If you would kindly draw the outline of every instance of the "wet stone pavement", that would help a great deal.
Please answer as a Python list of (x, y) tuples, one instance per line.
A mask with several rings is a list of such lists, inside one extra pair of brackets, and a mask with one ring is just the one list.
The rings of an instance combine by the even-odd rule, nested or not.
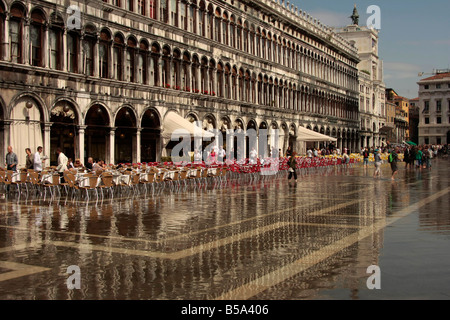
[[(77, 300), (85, 299), (102, 300), (118, 299), (125, 300), (224, 300), (417, 299), (450, 299), (450, 209), (450, 163), (448, 159), (435, 159), (432, 170), (405, 169), (402, 163), (395, 181), (390, 181), (390, 167), (384, 163), (381, 179), (373, 179), (373, 165), (366, 169), (360, 165), (350, 168), (337, 168), (301, 173), (297, 184), (288, 181), (284, 175), (250, 183), (233, 181), (220, 185), (164, 191), (160, 195), (141, 194), (128, 198), (115, 197), (96, 201), (74, 201), (65, 197), (54, 199), (0, 199), (0, 299)], [(372, 265), (379, 266), (379, 289), (369, 289), (367, 268)], [(80, 288), (68, 288), (68, 278), (75, 274), (67, 271), (70, 265), (78, 267)]]

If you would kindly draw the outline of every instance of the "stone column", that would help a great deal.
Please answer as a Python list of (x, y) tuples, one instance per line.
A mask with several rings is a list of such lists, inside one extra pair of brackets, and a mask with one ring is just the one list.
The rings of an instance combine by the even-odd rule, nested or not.
[(133, 163), (140, 163), (141, 161), (141, 134), (142, 128), (137, 128), (135, 142), (135, 146), (133, 146), (133, 153), (132, 160), (133, 158)]
[[(105, 155), (109, 158), (107, 158), (107, 163), (110, 164), (115, 164), (115, 132), (116, 128), (115, 127), (111, 127), (110, 129), (109, 140), (109, 154)], [(106, 159), (105, 160), (106, 162)]]
[(41, 65), (45, 68), (49, 68), (50, 53), (49, 36), (49, 32), (48, 23), (45, 23), (44, 26), (43, 39), (42, 58), (43, 64)]
[(31, 65), (31, 49), (32, 43), (30, 37), (30, 19), (26, 18), (24, 21), (22, 45), (22, 62), (26, 65)]
[(96, 36), (96, 40), (94, 45), (93, 62), (93, 76), (95, 77), (99, 77), (99, 44), (100, 38)]
[(75, 158), (79, 158), (82, 164), (84, 164), (87, 162), (85, 158), (85, 128), (86, 130), (87, 126), (78, 126), (78, 150), (75, 150)]
[[(44, 128), (43, 145), (44, 153), (49, 157), (48, 161), (50, 161), (50, 156), (52, 152), (51, 147), (50, 136), (52, 123), (50, 123), (46, 122), (45, 124), (44, 122)], [(44, 166), (49, 166), (50, 164), (48, 163)]]
[(3, 59), (6, 61), (10, 61), (10, 57), (9, 40), (9, 26), (10, 14), (7, 14), (5, 19), (4, 30), (4, 43), (2, 44), (0, 44), (1, 45), (3, 46)]
[[(67, 67), (68, 62), (67, 59), (67, 28), (64, 28), (62, 32), (62, 47), (61, 51), (60, 56), (62, 54), (62, 58), (61, 56), (59, 57), (63, 59), (61, 59), (61, 66), (60, 66), (62, 71), (67, 71), (68, 68)], [(81, 162), (81, 157), (80, 160)]]

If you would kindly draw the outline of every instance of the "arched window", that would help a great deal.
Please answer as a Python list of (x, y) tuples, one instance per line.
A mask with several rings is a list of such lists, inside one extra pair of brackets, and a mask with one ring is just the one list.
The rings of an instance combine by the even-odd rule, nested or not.
[(160, 81), (159, 70), (160, 52), (160, 49), (158, 45), (153, 43), (151, 51), (151, 55), (150, 78), (150, 85), (159, 86), (161, 85)]
[(192, 79), (191, 83), (192, 91), (195, 93), (199, 93), (200, 91), (200, 89), (198, 85), (198, 75), (199, 61), (197, 56), (194, 56), (193, 58), (193, 62), (191, 68), (191, 79)]
[(203, 0), (200, 4), (199, 9), (199, 35), (203, 37), (207, 36), (206, 35), (206, 31), (205, 20), (206, 19), (205, 4)]
[(237, 100), (237, 71), (236, 67), (233, 67), (232, 72), (232, 99)]
[(182, 90), (184, 90), (190, 92), (191, 90), (190, 86), (189, 71), (190, 66), (191, 62), (190, 59), (190, 55), (186, 52), (184, 52), (183, 57), (181, 75), (181, 82)]
[(235, 32), (236, 26), (235, 28), (235, 23), (232, 15), (230, 22), (230, 46), (234, 48), (236, 48)]
[(137, 63), (137, 72), (136, 77), (137, 82), (143, 84), (147, 84), (148, 82), (147, 78), (148, 52), (148, 45), (145, 41), (141, 41), (140, 43), (138, 56)]
[[(215, 19), (213, 19), (214, 23), (214, 40), (220, 42), (221, 40), (221, 21), (220, 10), (216, 8)], [(225, 37), (223, 40), (225, 41)]]
[(189, 6), (189, 26), (188, 30), (193, 33), (197, 33), (196, 20), (197, 22), (197, 9), (195, 5), (193, 4)]
[(248, 45), (249, 38), (249, 34), (248, 25), (246, 21), (244, 25), (243, 38), (243, 49), (245, 52), (249, 52), (249, 43)]
[(84, 74), (89, 76), (93, 76), (94, 74), (94, 49), (96, 41), (95, 30), (95, 28), (91, 26), (87, 26), (85, 29), (85, 36), (83, 42), (84, 64)]
[(209, 87), (208, 87), (209, 92), (211, 95), (215, 95), (216, 94), (215, 90), (216, 92), (215, 84), (216, 86), (215, 75), (215, 63), (212, 59), (209, 64), (209, 71), (208, 69), (209, 74), (208, 77), (209, 77), (208, 81)]
[(165, 46), (163, 47), (162, 66), (162, 85), (167, 88), (171, 88), (170, 68), (171, 66), (171, 58), (170, 54), (171, 52), (169, 47)]
[(180, 85), (181, 84), (180, 77), (180, 67), (181, 59), (180, 52), (177, 48), (175, 51), (174, 49), (172, 63), (173, 64), (172, 71), (172, 80), (173, 88), (178, 90), (181, 88)]
[(239, 72), (239, 94), (238, 99), (241, 101), (245, 101), (245, 99), (244, 92), (245, 94), (244, 87), (244, 73), (242, 69), (240, 69)]
[(255, 43), (256, 49), (256, 55), (257, 57), (261, 57), (261, 36), (259, 28), (258, 27), (256, 34), (256, 38), (254, 39), (256, 39)]
[(250, 102), (251, 95), (250, 92), (251, 81), (250, 72), (248, 71), (246, 71), (245, 76), (245, 101)]
[(145, 16), (146, 14), (146, 0), (138, 0), (138, 13)]
[(100, 77), (103, 78), (108, 78), (109, 76), (109, 71), (110, 51), (110, 47), (111, 37), (108, 31), (104, 30), (100, 32), (99, 51), (99, 67)]
[(212, 40), (214, 39), (214, 26), (213, 28), (214, 22), (214, 17), (212, 5), (211, 4), (208, 8), (207, 17), (207, 22), (206, 20), (207, 28), (207, 34), (206, 36)]
[(188, 25), (187, 14), (188, 10), (187, 9), (189, 6), (190, 5), (186, 2), (180, 2), (180, 17), (181, 23), (180, 28), (185, 29), (183, 30), (188, 30)]
[(74, 31), (69, 31), (67, 34), (67, 70), (70, 72), (74, 73), (78, 73), (79, 72), (78, 65), (78, 58), (80, 50), (79, 45), (80, 41), (79, 37), (80, 38), (78, 33)]
[(149, 0), (149, 17), (153, 19), (156, 19), (156, 0)]
[(208, 92), (207, 73), (208, 69), (207, 60), (206, 58), (203, 58), (201, 62), (201, 70), (200, 78), (201, 88), (200, 88), (202, 93), (207, 94)]
[(236, 48), (239, 50), (242, 50), (242, 25), (239, 19), (237, 29), (237, 38), (236, 40), (237, 44)]
[(168, 1), (170, 0), (161, 0), (160, 3), (160, 20), (163, 22), (167, 23), (168, 21)]
[(177, 0), (169, 0), (170, 2), (170, 12), (171, 24), (174, 26), (178, 27), (178, 9)]
[(134, 9), (134, 0), (125, 0), (125, 9), (129, 11), (133, 11)]
[(222, 40), (225, 45), (229, 45), (228, 28), (228, 18), (227, 14), (225, 14), (223, 15), (222, 26)]
[(34, 10), (31, 14), (30, 34), (31, 48), (31, 65), (35, 66), (44, 67), (44, 30), (45, 18), (43, 13), (39, 10)]
[(123, 37), (119, 34), (117, 34), (114, 39), (113, 54), (113, 75), (114, 79), (119, 80), (123, 80), (123, 57), (124, 45), (124, 41)]
[(223, 66), (220, 62), (217, 67), (217, 96), (220, 97), (224, 97), (223, 86), (224, 88), (224, 73)]
[(135, 39), (133, 38), (129, 38), (127, 42), (126, 59), (126, 79), (124, 80), (131, 82), (135, 82), (136, 80), (135, 70), (136, 64), (136, 57), (137, 43)]
[(16, 3), (11, 6), (10, 12), (9, 30), (10, 42), (10, 56), (11, 62), (20, 63), (24, 63), (23, 56), (23, 30), (25, 14), (25, 10), (20, 4)]
[(225, 77), (224, 84), (225, 98), (229, 99), (231, 98), (230, 81), (230, 67), (231, 66), (227, 65), (225, 67)]
[(49, 54), (50, 52), (49, 60), (49, 64), (50, 68), (55, 69), (62, 70), (62, 51), (63, 53), (62, 47), (63, 41), (62, 41), (64, 26), (64, 22), (57, 14), (52, 14), (51, 19), (51, 26), (49, 30)]

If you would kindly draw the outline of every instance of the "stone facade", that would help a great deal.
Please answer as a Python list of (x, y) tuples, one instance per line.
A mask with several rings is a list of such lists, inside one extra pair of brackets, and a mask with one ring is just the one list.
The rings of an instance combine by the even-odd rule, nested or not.
[(184, 118), (202, 122), (204, 129), (272, 128), (281, 130), (279, 145), (283, 152), (289, 144), (302, 153), (305, 147), (295, 129), (301, 126), (338, 138), (338, 147), (356, 151), (359, 126), (358, 57), (356, 48), (332, 30), (292, 5), (271, 0), (245, 1), (156, 0), (78, 1), (0, 0), (0, 147), (3, 159), (8, 145), (12, 145), (22, 166), (25, 161), (25, 148), (30, 147), (34, 151), (41, 144), (52, 163), (56, 162), (55, 148), (60, 146), (66, 155), (86, 162), (88, 155), (108, 163), (160, 161), (168, 141), (162, 137), (165, 117), (170, 112), (175, 112)]
[(436, 71), (435, 75), (429, 78), (423, 79), (418, 82), (419, 88), (419, 144), (436, 144), (438, 145), (450, 143), (450, 70), (444, 70), (440, 71)]
[(361, 124), (359, 143), (360, 148), (381, 146), (386, 139), (386, 131), (381, 129), (385, 127), (387, 123), (386, 118), (387, 117), (386, 110), (385, 86), (383, 78), (383, 62), (379, 57), (378, 50), (379, 38), (379, 34), (377, 30), (357, 25), (350, 25), (346, 27), (337, 29), (338, 34), (356, 46), (361, 61), (358, 65), (359, 75), (359, 85), (360, 93), (359, 108)]

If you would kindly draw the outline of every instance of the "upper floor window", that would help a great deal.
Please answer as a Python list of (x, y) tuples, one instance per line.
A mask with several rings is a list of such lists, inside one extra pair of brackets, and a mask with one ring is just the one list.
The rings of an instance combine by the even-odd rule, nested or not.
[(43, 67), (44, 65), (43, 61), (44, 47), (43, 43), (44, 41), (44, 25), (45, 21), (44, 14), (39, 10), (34, 10), (31, 15), (30, 35), (31, 45), (31, 65), (36, 66)]
[(78, 72), (78, 67), (79, 45), (79, 36), (77, 33), (73, 32), (68, 32), (67, 35), (67, 69), (69, 72), (76, 73)]
[(23, 63), (23, 32), (25, 13), (25, 9), (18, 3), (16, 3), (11, 6), (10, 13), (9, 29), (10, 45), (10, 56), (11, 62), (19, 63)]
[(149, 0), (149, 17), (155, 19), (156, 19), (156, 0)]

